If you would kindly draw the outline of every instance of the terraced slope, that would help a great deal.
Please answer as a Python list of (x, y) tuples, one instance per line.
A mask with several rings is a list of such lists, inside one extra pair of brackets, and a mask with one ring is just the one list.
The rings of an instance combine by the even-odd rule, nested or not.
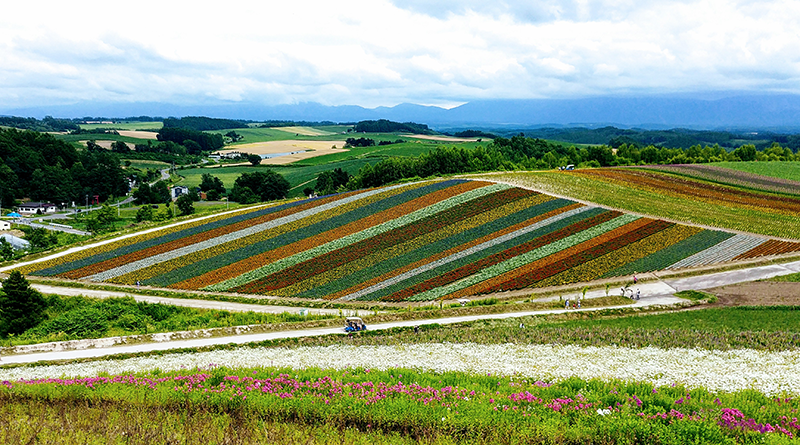
[(551, 171), (473, 175), (472, 178), (489, 178), (493, 180), (599, 204), (610, 207), (677, 221), (735, 230), (791, 240), (800, 240), (800, 196), (762, 192), (755, 189), (716, 184), (705, 181), (649, 170), (626, 168), (603, 168), (599, 169), (582, 169), (569, 172), (555, 172)]
[(676, 174), (707, 181), (723, 184), (742, 187), (759, 191), (770, 192), (785, 194), (800, 195), (800, 181), (773, 177), (723, 167), (715, 165), (699, 164), (686, 164), (682, 165), (659, 165), (636, 167), (642, 169), (648, 169)]
[(512, 186), (481, 181), (449, 180), (423, 182), (357, 191), (243, 211), (127, 239), (20, 268), (22, 273), (133, 285), (138, 282), (151, 286), (311, 298), (348, 300), (417, 301), (452, 298), (511, 289), (572, 283), (651, 270), (687, 267), (800, 250), (800, 243), (772, 241), (766, 238), (698, 228), (606, 210)]

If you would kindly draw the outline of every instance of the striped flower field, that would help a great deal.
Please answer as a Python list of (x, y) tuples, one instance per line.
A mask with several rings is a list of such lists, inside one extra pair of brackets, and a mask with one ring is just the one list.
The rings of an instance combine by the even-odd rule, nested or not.
[(440, 180), (390, 186), (256, 208), (172, 227), (18, 268), (25, 274), (124, 284), (141, 284), (168, 288), (339, 300), (380, 301), (430, 301), (505, 290), (566, 284), (653, 270), (684, 268), (799, 251), (800, 243), (698, 228), (593, 207), (503, 184), (464, 180)]

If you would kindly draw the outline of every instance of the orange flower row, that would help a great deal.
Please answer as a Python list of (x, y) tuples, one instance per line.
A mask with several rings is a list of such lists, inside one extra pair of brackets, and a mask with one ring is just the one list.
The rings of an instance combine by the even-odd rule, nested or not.
[(621, 183), (628, 186), (652, 190), (661, 193), (669, 193), (709, 203), (746, 208), (762, 211), (794, 215), (800, 215), (800, 199), (782, 196), (777, 196), (732, 189), (727, 187), (665, 175), (665, 174), (628, 169), (587, 169), (574, 172), (579, 175), (600, 178), (606, 181)]
[[(520, 267), (447, 295), (447, 299), (459, 298), (471, 295), (483, 293), (517, 277), (534, 272), (539, 269), (543, 269), (556, 263), (561, 262), (572, 256), (577, 255), (589, 249), (638, 229), (655, 221), (649, 218), (640, 218), (632, 222), (604, 233), (586, 241), (560, 251), (554, 254)], [(613, 214), (619, 215), (618, 211)]]
[[(400, 193), (405, 190), (418, 187), (418, 185), (410, 185), (406, 187), (386, 191), (341, 205), (329, 210), (299, 219), (291, 223), (279, 225), (270, 229), (264, 230), (247, 237), (223, 243), (179, 257), (152, 265), (128, 274), (115, 278), (112, 282), (123, 283), (132, 283), (138, 280), (145, 280), (155, 277), (196, 262), (243, 248), (249, 245), (285, 234), (311, 225), (326, 219), (340, 215), (369, 203)], [(345, 196), (351, 196), (357, 193), (350, 193)], [(169, 287), (176, 287), (175, 283)], [(319, 205), (320, 201), (314, 201)]]
[[(442, 200), (476, 188), (484, 187), (489, 183), (468, 181), (464, 183), (443, 189), (420, 197), (398, 206), (345, 225), (297, 242), (268, 251), (237, 262), (227, 266), (175, 284), (168, 287), (186, 289), (199, 289), (203, 287), (230, 279), (280, 259), (315, 247), (365, 229)], [(360, 207), (368, 203), (360, 202), (353, 203)], [(397, 194), (407, 189), (396, 189)], [(399, 214), (397, 210), (401, 208), (405, 213)]]
[(216, 228), (137, 251), (65, 273), (60, 275), (67, 278), (77, 279), (115, 268), (122, 264), (129, 263), (187, 246), (211, 239), (286, 216), (346, 197), (350, 194), (342, 194), (311, 201), (276, 212)]
[(772, 255), (778, 255), (788, 253), (796, 252), (800, 251), (800, 243), (796, 242), (781, 241), (775, 240), (768, 240), (760, 245), (734, 258), (733, 261)]
[(392, 271), (361, 283), (340, 292), (327, 296), (326, 299), (334, 300), (359, 291), (424, 265), (441, 259), (467, 249), (515, 231), (560, 214), (582, 206), (582, 204), (574, 203), (531, 218), (525, 221), (498, 231), (464, 244), (456, 246), (440, 253), (396, 269)]

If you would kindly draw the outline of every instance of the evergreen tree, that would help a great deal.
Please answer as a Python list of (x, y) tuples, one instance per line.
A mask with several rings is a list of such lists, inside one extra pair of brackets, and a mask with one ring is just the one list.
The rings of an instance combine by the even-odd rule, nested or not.
[(6, 337), (10, 334), (18, 335), (42, 322), (46, 317), (45, 313), (46, 303), (42, 294), (31, 288), (28, 282), (21, 273), (15, 270), (11, 272), (9, 277), (2, 284), (2, 292), (0, 292), (0, 336)]
[(8, 260), (12, 258), (14, 254), (13, 248), (9, 242), (4, 238), (0, 238), (0, 259), (4, 260)]

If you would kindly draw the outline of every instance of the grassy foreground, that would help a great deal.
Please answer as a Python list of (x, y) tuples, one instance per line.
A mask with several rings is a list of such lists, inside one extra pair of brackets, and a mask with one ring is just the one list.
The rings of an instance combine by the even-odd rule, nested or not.
[(425, 443), (433, 445), (447, 445), (455, 442), (444, 438), (420, 442), (396, 433), (364, 432), (352, 427), (342, 428), (324, 425), (304, 425), (285, 422), (272, 422), (248, 415), (241, 411), (223, 412), (205, 407), (198, 407), (188, 410), (120, 404), (111, 402), (19, 400), (4, 400), (0, 410), (0, 442), (10, 445), (22, 445), (30, 443), (106, 445), (139, 444), (234, 444), (299, 443), (313, 445), (339, 445), (343, 443), (356, 445)]
[(149, 375), (125, 375), (66, 380), (52, 379), (0, 384), (1, 417), (0, 442), (34, 443), (38, 439), (50, 443), (169, 443), (254, 443), (309, 434), (301, 443), (327, 443), (331, 434), (379, 443), (469, 443), (518, 444), (541, 443), (642, 443), (646, 444), (721, 443), (790, 443), (800, 427), (793, 416), (800, 402), (789, 399), (771, 399), (753, 391), (717, 394), (681, 386), (655, 387), (648, 384), (571, 378), (554, 384), (511, 377), (479, 376), (460, 373), (420, 373), (409, 369), (324, 371), (318, 369), (296, 370), (265, 368), (231, 370), (213, 367), (206, 370)]
[[(795, 443), (800, 427), (796, 419), (800, 400), (768, 397), (756, 391), (716, 392), (673, 385), (657, 387), (649, 383), (613, 380), (605, 381), (568, 378), (553, 383), (515, 376), (479, 375), (456, 372), (423, 372), (412, 369), (375, 370), (359, 368), (342, 370), (257, 368), (229, 369), (212, 365), (202, 369), (74, 379), (52, 379), (0, 382), (0, 443), (127, 443), (246, 444), (256, 443), (359, 444), (517, 444), (540, 443), (572, 444)], [(261, 345), (285, 347), (334, 344), (369, 345), (424, 343), (547, 343), (626, 346), (693, 347), (712, 349), (748, 348), (782, 350), (800, 347), (798, 331), (800, 312), (796, 307), (743, 307), (632, 316), (630, 311), (608, 310), (595, 314), (581, 313), (482, 321), (445, 326), (422, 326), (417, 333), (411, 328), (366, 332), (353, 337), (330, 336), (267, 342)]]

